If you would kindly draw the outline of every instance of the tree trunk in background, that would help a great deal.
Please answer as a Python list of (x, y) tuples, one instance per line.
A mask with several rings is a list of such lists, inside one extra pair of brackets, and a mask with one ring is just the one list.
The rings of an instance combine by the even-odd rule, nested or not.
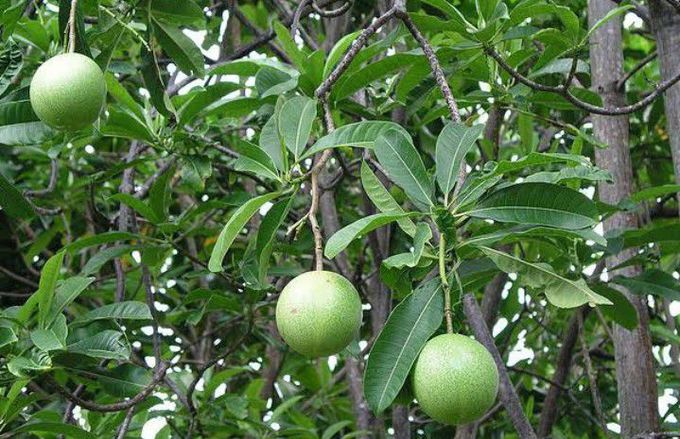
[[(651, 26), (656, 37), (658, 58), (660, 63), (661, 80), (669, 79), (680, 71), (680, 14), (665, 1), (661, 0), (649, 0)], [(680, 84), (676, 84), (664, 93), (664, 99), (666, 119), (666, 130), (668, 134), (674, 166), (676, 183), (680, 183)], [(672, 359), (671, 364), (675, 371), (676, 375), (680, 376), (680, 349), (677, 343), (672, 343), (670, 352)], [(670, 301), (664, 298), (663, 307), (667, 327), (675, 334), (676, 326), (675, 318), (670, 314)], [(680, 193), (678, 199), (678, 205), (680, 210)]]
[[(618, 396), (622, 437), (629, 438), (640, 433), (657, 431), (659, 426), (657, 390), (649, 329), (649, 317), (645, 298), (623, 292), (637, 310), (640, 322), (637, 329), (630, 331), (615, 324), (614, 337)], [(627, 116), (615, 117), (592, 115), (595, 136), (609, 147), (595, 150), (597, 166), (610, 171), (614, 179), (614, 184), (600, 183), (598, 188), (601, 202), (616, 204), (631, 193), (633, 184), (629, 147), (629, 125)], [(617, 90), (617, 82), (623, 75), (622, 28), (621, 17), (615, 17), (595, 31), (591, 37), (590, 49), (592, 88), (601, 96), (605, 106), (620, 106), (625, 104), (625, 94)], [(604, 232), (638, 227), (636, 215), (629, 213), (619, 213), (604, 221)], [(617, 5), (609, 0), (590, 0), (588, 6), (589, 23), (591, 27)], [(629, 249), (607, 260), (607, 267), (613, 267), (637, 254), (635, 249)], [(620, 275), (634, 276), (640, 273), (639, 267), (630, 266), (613, 272), (609, 271), (610, 276)]]

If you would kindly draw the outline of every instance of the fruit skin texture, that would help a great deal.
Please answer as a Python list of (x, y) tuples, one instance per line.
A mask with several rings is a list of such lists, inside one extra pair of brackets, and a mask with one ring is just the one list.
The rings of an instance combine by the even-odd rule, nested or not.
[(75, 53), (67, 53), (53, 57), (40, 66), (32, 79), (30, 89), (30, 100), (34, 111), (43, 122), (52, 127), (62, 130), (74, 131), (87, 127), (97, 120), (106, 98), (106, 84), (103, 73), (97, 64), (91, 59), (81, 54)]
[(415, 396), (424, 412), (434, 420), (449, 425), (458, 425), (468, 423), (481, 417), (490, 409), (496, 399), (499, 383), (498, 372), (493, 358), (483, 345), (471, 338), (458, 334), (442, 334), (428, 341), (419, 356), (413, 370), (412, 383)]
[(284, 288), (278, 300), (276, 311), (276, 321), (279, 332), (286, 343), (295, 351), (309, 357), (327, 356), (340, 352), (358, 335), (362, 320), (362, 308), (360, 296), (350, 281), (337, 273), (326, 271), (310, 271), (297, 276)]

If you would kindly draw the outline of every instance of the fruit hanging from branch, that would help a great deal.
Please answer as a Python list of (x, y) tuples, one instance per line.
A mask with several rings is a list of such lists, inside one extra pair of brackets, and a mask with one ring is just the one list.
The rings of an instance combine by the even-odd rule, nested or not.
[(53, 57), (39, 67), (31, 81), (30, 92), (30, 100), (34, 111), (41, 120), (52, 127), (60, 130), (75, 131), (85, 128), (97, 120), (104, 105), (107, 91), (104, 76), (98, 65), (91, 59), (81, 54), (75, 53), (67, 53)]
[(423, 411), (434, 420), (451, 425), (461, 425), (478, 419), (488, 411), (495, 401), (499, 385), (498, 371), (491, 355), (485, 347), (471, 338), (458, 334), (442, 334), (428, 341), (421, 352), (413, 369), (412, 386), (416, 398)]
[(358, 335), (362, 320), (362, 311), (361, 300), (357, 291), (350, 281), (338, 274), (327, 271), (312, 271), (301, 274), (288, 283), (279, 297), (276, 309), (276, 321), (278, 329), (285, 342), (294, 350), (306, 356), (317, 357), (335, 354), (344, 349)]

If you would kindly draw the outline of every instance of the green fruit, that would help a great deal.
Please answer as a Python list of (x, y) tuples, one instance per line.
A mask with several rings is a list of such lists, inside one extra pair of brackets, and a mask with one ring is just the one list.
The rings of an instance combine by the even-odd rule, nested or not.
[(92, 59), (77, 53), (68, 53), (55, 56), (47, 61), (38, 68), (31, 82), (30, 89), (30, 99), (33, 109), (38, 117), (45, 123), (57, 129), (75, 131), (86, 127), (96, 121), (105, 102), (106, 94), (106, 83), (102, 71)]
[(493, 358), (483, 345), (468, 337), (458, 334), (442, 334), (428, 341), (419, 355), (413, 370), (412, 385), (415, 396), (423, 411), (434, 420), (450, 425), (458, 425), (468, 423), (481, 417), (490, 409), (496, 399), (499, 383), (498, 372)]
[(354, 286), (344, 277), (335, 273), (326, 271), (313, 271), (301, 274), (288, 283), (279, 297), (276, 309), (276, 321), (279, 332), (286, 343), (294, 350), (308, 357), (327, 356), (341, 351), (358, 335), (362, 320), (362, 307), (361, 300)]

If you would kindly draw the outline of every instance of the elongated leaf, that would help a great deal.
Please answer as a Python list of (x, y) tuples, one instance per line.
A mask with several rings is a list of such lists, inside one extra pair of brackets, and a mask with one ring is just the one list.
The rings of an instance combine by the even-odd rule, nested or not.
[(358, 237), (397, 220), (414, 215), (410, 213), (393, 214), (387, 213), (378, 213), (359, 220), (343, 228), (338, 231), (328, 239), (324, 252), (327, 258), (332, 259), (345, 249), (352, 241)]
[(436, 148), (436, 175), (439, 186), (443, 193), (447, 194), (452, 190), (456, 183), (460, 168), (464, 162), (465, 156), (474, 146), (477, 139), (481, 134), (484, 128), (483, 124), (470, 127), (462, 123), (449, 123), (444, 128), (437, 139)]
[(419, 353), (426, 342), (441, 324), (443, 316), (443, 293), (439, 279), (434, 279), (422, 285), (395, 307), (371, 350), (368, 358), (364, 380), (364, 391), (368, 404), (375, 413), (379, 413), (389, 406), (402, 388)]
[(125, 301), (102, 306), (88, 312), (75, 320), (73, 324), (83, 324), (98, 320), (118, 319), (125, 320), (149, 320), (153, 318), (147, 305), (143, 302), (131, 301)]
[(12, 80), (20, 71), (23, 63), (23, 55), (19, 46), (11, 41), (10, 41), (2, 51), (0, 51), (0, 96), (4, 94), (7, 89), (10, 85)]
[(129, 194), (122, 193), (118, 193), (110, 197), (111, 200), (117, 201), (126, 204), (147, 219), (153, 223), (157, 223), (163, 220), (157, 217), (156, 212), (142, 200), (133, 196)]
[(192, 76), (203, 77), (205, 70), (205, 66), (203, 56), (199, 47), (176, 26), (158, 19), (153, 19), (153, 26), (157, 37), (164, 50), (173, 60), (177, 64), (178, 68), (188, 75)]
[(361, 31), (357, 31), (346, 35), (337, 42), (331, 50), (328, 55), (326, 63), (324, 67), (323, 76), (324, 79), (328, 77), (336, 65), (344, 55)]
[(279, 135), (278, 120), (280, 109), (281, 101), (277, 101), (277, 104), (275, 112), (265, 124), (260, 134), (259, 143), (260, 148), (265, 151), (275, 165), (277, 169), (285, 173), (288, 169), (285, 147), (282, 144)]
[(152, 0), (150, 5), (152, 16), (180, 25), (194, 25), (199, 24), (206, 19), (202, 9), (192, 0), (174, 1), (176, 0)]
[(671, 275), (661, 270), (654, 269), (650, 269), (635, 277), (630, 277), (616, 276), (612, 281), (617, 284), (624, 286), (633, 293), (645, 296), (650, 294), (665, 298), (673, 301), (680, 300), (680, 283)]
[(276, 238), (277, 232), (285, 220), (293, 204), (295, 197), (291, 196), (288, 200), (284, 199), (276, 203), (267, 213), (264, 217), (260, 225), (257, 236), (256, 246), (256, 250), (259, 272), (259, 279), (261, 283), (265, 282), (266, 277), (269, 266), (269, 262), (272, 252), (273, 244)]
[(607, 14), (596, 22), (588, 31), (583, 40), (586, 40), (600, 27), (605, 24), (609, 21), (618, 16), (625, 13), (631, 9), (635, 9), (635, 6), (630, 4), (626, 5), (622, 5), (610, 10)]
[(78, 439), (98, 439), (95, 435), (74, 425), (51, 422), (35, 422), (33, 423), (28, 423), (13, 430), (14, 433), (18, 434), (26, 432), (27, 433), (45, 433), (62, 434), (69, 438)]
[(19, 190), (13, 185), (0, 172), (0, 206), (7, 215), (14, 218), (28, 220), (35, 216), (35, 212), (32, 206)]
[(522, 283), (534, 288), (542, 288), (547, 298), (553, 305), (563, 308), (573, 308), (587, 303), (612, 305), (611, 301), (591, 290), (583, 279), (573, 280), (564, 277), (556, 273), (550, 265), (542, 263), (531, 263), (511, 255), (486, 247), (478, 247), (488, 257), (503, 271), (507, 273), (520, 273)]
[(29, 99), (21, 100), (0, 103), (0, 145), (16, 146), (40, 144), (51, 137), (53, 132), (49, 127), (39, 120), (33, 111)]
[(65, 253), (61, 251), (50, 258), (45, 264), (42, 270), (38, 289), (35, 294), (38, 299), (39, 315), (39, 320), (42, 326), (44, 327), (46, 321), (52, 304), (57, 282), (60, 276), (60, 272), (62, 265)]
[(586, 157), (571, 154), (553, 153), (539, 153), (533, 152), (517, 160), (511, 161), (506, 160), (498, 162), (494, 170), (494, 174), (498, 175), (505, 174), (526, 168), (535, 166), (539, 166), (557, 162), (572, 163), (578, 165), (591, 166), (590, 160)]
[(433, 183), (425, 168), (421, 158), (412, 143), (410, 137), (399, 131), (393, 130), (382, 135), (376, 140), (374, 149), (378, 159), (392, 181), (399, 185), (414, 202), (427, 206), (433, 206), (432, 196), (434, 191)]
[(51, 326), (61, 314), (65, 307), (72, 303), (86, 288), (94, 282), (95, 278), (93, 277), (87, 277), (75, 276), (67, 279), (60, 284), (55, 293), (55, 298), (52, 304), (47, 323), (47, 326)]
[(680, 185), (674, 184), (668, 185), (663, 185), (644, 189), (631, 195), (630, 198), (633, 202), (640, 202), (646, 200), (653, 199), (680, 192)]
[[(378, 209), (384, 213), (401, 214), (405, 212), (380, 181), (370, 168), (366, 162), (362, 162), (361, 173), (361, 179), (363, 187), (367, 195)], [(416, 230), (416, 226), (410, 218), (404, 218), (397, 221), (401, 229), (410, 236), (415, 236)]]
[(466, 213), (473, 217), (489, 219), (501, 222), (510, 222), (531, 225), (541, 225), (573, 230), (589, 227), (596, 224), (598, 212), (594, 203), (587, 197), (579, 192), (557, 185), (542, 183), (522, 183), (503, 188), (491, 194)]
[(15, 343), (18, 339), (14, 331), (10, 328), (0, 327), (0, 348), (10, 344)]
[(287, 149), (292, 152), (296, 160), (301, 157), (311, 133), (313, 123), (316, 117), (317, 111), (317, 101), (305, 97), (299, 96), (286, 101), (283, 106), (279, 115), (278, 124), (279, 131)]
[(37, 347), (41, 350), (46, 352), (54, 350), (62, 350), (66, 348), (65, 340), (59, 338), (52, 330), (46, 329), (38, 329), (31, 332), (30, 336), (33, 343)]
[(98, 245), (111, 243), (118, 241), (135, 240), (142, 239), (144, 236), (126, 232), (105, 232), (100, 234), (92, 236), (85, 236), (64, 247), (64, 250), (73, 253), (77, 252), (86, 248)]
[(613, 305), (600, 305), (603, 314), (615, 322), (629, 330), (633, 330), (638, 326), (639, 320), (637, 310), (621, 292), (604, 284), (595, 284), (590, 287), (599, 294), (609, 299)]
[(209, 270), (212, 272), (220, 272), (222, 269), (222, 262), (233, 242), (250, 218), (266, 203), (278, 197), (281, 193), (275, 192), (256, 197), (250, 200), (241, 206), (232, 216), (222, 230), (213, 249), (209, 262)]
[(342, 126), (331, 133), (319, 139), (302, 157), (304, 159), (326, 149), (349, 146), (356, 147), (360, 147), (373, 149), (376, 139), (386, 132), (393, 130), (402, 131), (406, 136), (407, 133), (405, 129), (396, 123), (383, 121), (364, 121)]
[(413, 242), (413, 249), (411, 252), (394, 255), (384, 260), (383, 264), (388, 267), (398, 268), (409, 267), (415, 267), (419, 263), (424, 251), (426, 243), (429, 242), (432, 237), (432, 231), (429, 225), (425, 223), (419, 223), (416, 228), (416, 233)]
[(67, 348), (69, 352), (81, 354), (95, 358), (118, 360), (128, 360), (130, 353), (129, 347), (124, 341), (123, 334), (117, 331), (109, 330), (105, 330), (95, 335), (69, 345)]

